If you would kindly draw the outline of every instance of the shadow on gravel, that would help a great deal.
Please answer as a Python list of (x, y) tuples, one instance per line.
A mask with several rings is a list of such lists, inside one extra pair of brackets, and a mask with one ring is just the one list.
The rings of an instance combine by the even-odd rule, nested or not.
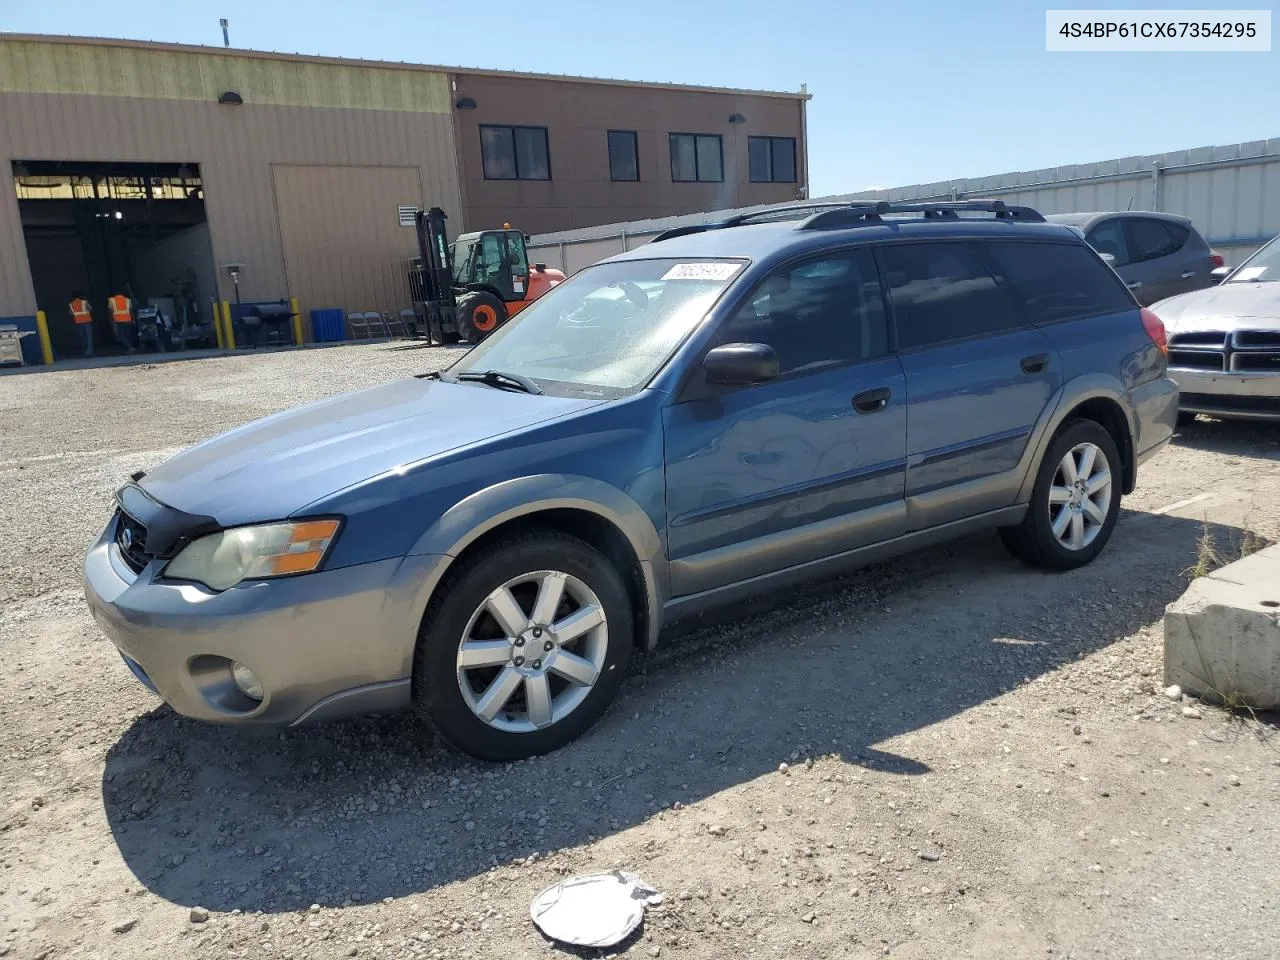
[[(170, 901), (222, 911), (288, 911), (405, 896), (480, 874), (497, 864), (578, 845), (640, 824), (676, 802), (690, 804), (809, 756), (825, 754), (887, 774), (923, 776), (948, 763), (947, 733), (913, 738), (909, 749), (887, 741), (946, 720), (1153, 623), (1186, 586), (1202, 529), (1200, 522), (1125, 511), (1111, 545), (1095, 563), (1069, 574), (1032, 571), (1007, 558), (994, 535), (971, 538), (797, 590), (756, 612), (735, 609), (736, 619), (682, 627), (658, 654), (637, 661), (614, 709), (585, 737), (554, 755), (507, 766), (481, 766), (445, 751), (420, 734), (409, 717), (381, 718), (280, 732), (222, 728), (190, 722), (161, 707), (135, 720), (108, 754), (103, 783), (105, 810), (120, 850), (141, 884)], [(722, 821), (745, 831), (777, 810), (725, 809)], [(1070, 739), (1073, 707), (1049, 702), (1043, 709), (1063, 712), (1063, 737)], [(644, 868), (638, 860), (592, 864), (597, 868)], [(1215, 530), (1224, 541), (1236, 531)]]
[(1219, 420), (1201, 417), (1190, 424), (1179, 427), (1174, 438), (1175, 444), (1215, 453), (1268, 460), (1280, 460), (1280, 423), (1263, 421)]

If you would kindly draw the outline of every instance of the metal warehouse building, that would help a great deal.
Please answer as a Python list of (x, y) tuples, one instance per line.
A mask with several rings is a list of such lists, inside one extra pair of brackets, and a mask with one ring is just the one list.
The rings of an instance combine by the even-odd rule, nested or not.
[(113, 40), (0, 35), (0, 158), (10, 166), (14, 186), (0, 202), (0, 323), (46, 311), (55, 352), (76, 355), (75, 332), (66, 306), (75, 291), (83, 292), (105, 326), (105, 299), (114, 292), (199, 313), (218, 300), (253, 302), (298, 297), (304, 315), (311, 309), (394, 311), (410, 305), (405, 263), (417, 253), (412, 211), (438, 205), (449, 214), (451, 233), (511, 224), (528, 233), (794, 199), (806, 190), (805, 93), (775, 93), (534, 75)]

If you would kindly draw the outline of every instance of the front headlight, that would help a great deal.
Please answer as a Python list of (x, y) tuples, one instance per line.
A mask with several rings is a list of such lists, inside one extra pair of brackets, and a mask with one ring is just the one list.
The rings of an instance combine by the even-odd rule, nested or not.
[(215, 590), (226, 590), (246, 579), (269, 578), (311, 572), (318, 568), (339, 528), (339, 521), (327, 519), (277, 523), (233, 528), (195, 540), (182, 550), (164, 569), (164, 575), (170, 578), (200, 582)]

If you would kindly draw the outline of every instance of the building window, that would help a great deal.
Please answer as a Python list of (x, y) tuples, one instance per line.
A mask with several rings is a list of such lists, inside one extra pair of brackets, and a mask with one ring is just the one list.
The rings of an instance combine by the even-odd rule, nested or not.
[(607, 132), (611, 181), (639, 181), (638, 164), (637, 135), (635, 131), (621, 131), (611, 130)]
[(722, 141), (719, 135), (671, 133), (670, 138), (671, 176), (674, 182), (723, 182)]
[(547, 129), (542, 127), (480, 125), (480, 133), (484, 179), (513, 180), (550, 180)]
[(797, 179), (796, 170), (796, 142), (794, 138), (784, 137), (748, 137), (749, 168), (750, 182), (764, 182), (795, 183)]

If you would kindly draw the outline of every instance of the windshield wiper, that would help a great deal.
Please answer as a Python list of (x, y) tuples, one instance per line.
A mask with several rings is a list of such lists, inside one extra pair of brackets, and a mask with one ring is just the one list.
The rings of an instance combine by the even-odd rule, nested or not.
[(545, 392), (535, 381), (522, 375), (494, 370), (485, 371), (465, 371), (456, 375), (455, 380), (465, 382), (477, 382), (500, 388), (514, 388), (530, 394), (541, 395)]

